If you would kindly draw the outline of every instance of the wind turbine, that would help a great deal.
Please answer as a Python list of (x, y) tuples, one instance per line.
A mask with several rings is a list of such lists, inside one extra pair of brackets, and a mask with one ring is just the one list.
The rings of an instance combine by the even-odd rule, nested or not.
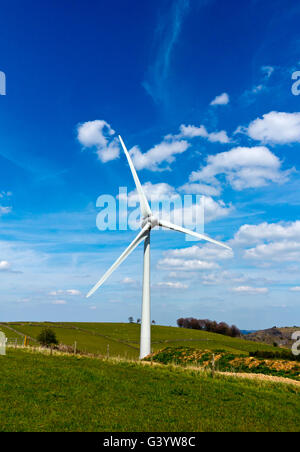
[(201, 240), (205, 240), (228, 249), (230, 249), (230, 247), (206, 235), (195, 232), (155, 217), (151, 210), (135, 169), (128, 151), (120, 135), (119, 139), (128, 161), (133, 177), (139, 197), (141, 214), (143, 218), (141, 225), (141, 230), (136, 237), (127, 248), (90, 291), (87, 295), (87, 298), (91, 296), (108, 278), (131, 253), (143, 240), (144, 242), (144, 255), (143, 278), (143, 287), (142, 310), (141, 324), (140, 345), (140, 360), (151, 353), (151, 328), (150, 305), (150, 233), (157, 225), (167, 229), (176, 231), (193, 236)]

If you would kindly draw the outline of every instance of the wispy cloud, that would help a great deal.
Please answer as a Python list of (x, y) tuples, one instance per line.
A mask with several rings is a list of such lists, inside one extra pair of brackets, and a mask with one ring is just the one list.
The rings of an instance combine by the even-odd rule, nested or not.
[(176, 0), (172, 5), (170, 9), (161, 17), (156, 29), (154, 41), (155, 41), (155, 53), (154, 62), (149, 66), (146, 79), (143, 83), (144, 87), (156, 103), (158, 103), (165, 100), (166, 93), (165, 84), (168, 78), (170, 69), (172, 53), (181, 31), (183, 22), (190, 8), (190, 0)]
[(57, 305), (64, 305), (68, 303), (64, 300), (54, 300), (52, 303), (52, 304)]
[(233, 292), (236, 292), (242, 294), (242, 293), (247, 294), (255, 295), (256, 294), (267, 294), (268, 292), (268, 288), (262, 287), (260, 288), (248, 286), (240, 286), (232, 289)]
[(9, 192), (2, 191), (1, 193), (0, 191), (0, 216), (3, 215), (8, 214), (12, 211), (12, 207), (9, 205), (6, 204), (10, 203), (10, 199), (13, 193)]
[(79, 290), (75, 289), (71, 289), (63, 290), (61, 289), (56, 291), (52, 291), (48, 294), (52, 296), (62, 295), (66, 295), (77, 296), (81, 295), (81, 292)]
[(262, 93), (267, 92), (272, 88), (272, 84), (270, 84), (270, 79), (272, 75), (276, 68), (272, 66), (262, 66), (260, 69), (262, 75), (260, 75), (257, 82), (250, 88), (245, 90), (241, 96), (240, 101), (245, 105), (250, 105), (256, 101), (258, 95)]

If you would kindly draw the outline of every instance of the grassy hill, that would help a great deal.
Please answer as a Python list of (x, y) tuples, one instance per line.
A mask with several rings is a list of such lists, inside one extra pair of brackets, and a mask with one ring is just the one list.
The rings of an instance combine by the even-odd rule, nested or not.
[[(46, 322), (42, 323), (36, 322), (11, 322), (0, 324), (6, 328), (13, 328), (15, 332), (26, 335), (32, 338), (31, 342), (33, 345), (42, 328), (46, 326), (50, 327), (55, 331), (59, 341), (64, 344), (72, 346), (76, 340), (79, 351), (101, 354), (106, 354), (109, 345), (109, 356), (120, 356), (130, 358), (138, 358), (139, 352), (139, 345), (140, 325), (124, 323), (104, 323), (58, 322), (54, 323)], [(152, 328), (152, 348), (154, 352), (168, 346), (190, 346), (198, 349), (221, 350), (226, 350), (234, 354), (243, 354), (247, 355), (249, 351), (264, 350), (275, 350), (272, 346), (258, 343), (238, 338), (233, 338), (203, 331), (154, 325)]]
[(187, 431), (300, 431), (300, 405), (299, 388), (290, 385), (237, 379), (233, 377), (217, 376), (213, 379), (208, 374), (167, 366), (154, 366), (133, 362), (121, 362), (117, 360), (102, 360), (76, 356), (51, 356), (23, 350), (9, 348), (6, 357), (0, 356), (0, 379), (2, 389), (0, 393), (0, 431), (122, 431), (126, 432), (141, 431), (174, 432)]

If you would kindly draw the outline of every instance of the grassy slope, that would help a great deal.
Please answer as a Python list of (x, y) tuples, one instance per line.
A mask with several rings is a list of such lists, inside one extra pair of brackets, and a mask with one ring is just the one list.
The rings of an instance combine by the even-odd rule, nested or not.
[(22, 350), (8, 349), (7, 357), (1, 357), (0, 374), (1, 387), (0, 396), (0, 431), (174, 431), (300, 431), (300, 406), (299, 389), (284, 384), (263, 383), (218, 376), (214, 379), (207, 375), (169, 367), (143, 366), (137, 363), (104, 361), (93, 359), (70, 356), (47, 356)]
[[(55, 332), (59, 341), (60, 342), (69, 345), (73, 345), (76, 340), (77, 344), (77, 347), (80, 351), (94, 353), (103, 354), (107, 354), (107, 347), (109, 344), (109, 352), (111, 356), (122, 356), (130, 358), (138, 358), (138, 347), (133, 347), (124, 343), (113, 340), (104, 336), (100, 336), (93, 334), (93, 331), (86, 331), (77, 329), (72, 325), (67, 326), (69, 327), (56, 326), (52, 323), (50, 326)], [(45, 325), (41, 326), (40, 324), (31, 324), (29, 325), (24, 323), (20, 324), (15, 324), (12, 326), (17, 330), (34, 338), (36, 338)]]
[(1, 324), (0, 327), (0, 331), (4, 333), (8, 339), (13, 339), (17, 338), (19, 341), (23, 341), (23, 336), (13, 331), (5, 326)]
[[(75, 340), (79, 350), (96, 353), (105, 354), (109, 343), (110, 356), (123, 356), (131, 358), (137, 358), (139, 351), (139, 342), (140, 326), (136, 324), (114, 323), (79, 323), (52, 323), (48, 325), (55, 330), (59, 341), (68, 345), (73, 345)], [(273, 350), (274, 348), (268, 345), (251, 342), (243, 339), (238, 339), (201, 331), (170, 327), (160, 326), (152, 326), (152, 347), (154, 351), (158, 350), (167, 346), (189, 346), (201, 349), (212, 349), (210, 350), (223, 349), (238, 354), (258, 350)], [(10, 323), (15, 329), (34, 338), (36, 338), (42, 327), (41, 323)]]

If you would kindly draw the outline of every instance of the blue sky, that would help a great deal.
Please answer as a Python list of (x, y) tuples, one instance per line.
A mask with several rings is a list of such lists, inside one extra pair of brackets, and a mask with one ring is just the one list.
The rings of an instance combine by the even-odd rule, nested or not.
[(118, 196), (119, 186), (128, 187), (129, 199), (134, 199), (134, 184), (124, 155), (116, 139), (117, 134), (122, 134), (148, 195), (168, 199), (186, 194), (206, 195), (205, 232), (231, 245), (234, 253), (226, 254), (201, 242), (186, 242), (182, 234), (154, 231), (152, 235), (152, 318), (161, 324), (174, 325), (178, 317), (185, 316), (223, 320), (248, 329), (300, 323), (300, 220), (299, 216), (300, 194), (300, 97), (292, 94), (292, 74), (300, 70), (300, 6), (293, 1), (236, 1), (164, 0), (148, 2), (130, 2), (126, 0), (75, 2), (29, 1), (25, 4), (19, 0), (2, 5), (0, 21), (0, 70), (6, 74), (6, 95), (0, 95), (0, 282), (0, 312), (2, 320), (127, 321), (129, 316), (140, 317), (142, 245), (136, 250), (103, 287), (89, 301), (83, 297), (135, 236), (135, 231), (98, 231), (96, 199), (103, 194)]

